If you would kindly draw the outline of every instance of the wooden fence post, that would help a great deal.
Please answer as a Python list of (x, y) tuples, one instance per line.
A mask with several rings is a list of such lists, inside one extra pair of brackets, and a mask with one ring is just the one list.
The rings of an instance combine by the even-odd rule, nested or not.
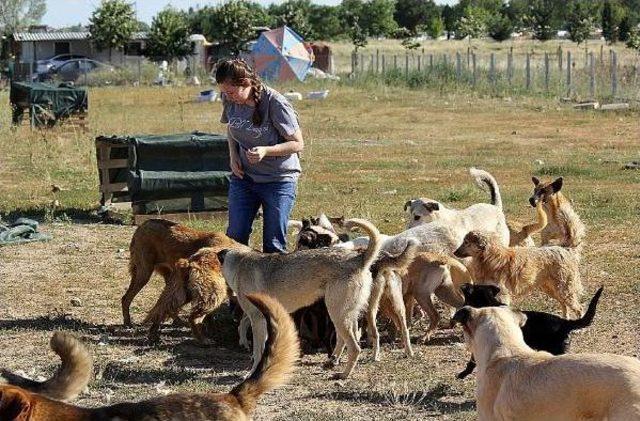
[(617, 54), (616, 52), (612, 50), (611, 72), (612, 94), (612, 96), (615, 100), (617, 93), (617, 83), (618, 85), (617, 76)]
[(461, 55), (457, 50), (456, 52), (456, 77), (459, 81), (461, 79), (462, 67), (462, 59)]
[(558, 64), (560, 72), (562, 72), (563, 68), (563, 54), (562, 49), (559, 45), (557, 54), (558, 58)]
[(360, 73), (364, 73), (364, 53), (360, 53), (360, 58), (359, 56), (360, 64)]
[(526, 89), (530, 91), (531, 85), (531, 70), (530, 55), (527, 51), (526, 56)]
[(394, 54), (393, 57), (393, 69), (396, 70), (397, 68), (397, 55)]
[(571, 73), (572, 65), (571, 53), (569, 50), (567, 53), (567, 67), (566, 65), (567, 71), (566, 81), (567, 91), (567, 96), (571, 97), (572, 89), (572, 77)]
[(354, 50), (354, 52), (352, 52), (351, 61), (351, 74), (355, 74), (357, 69), (357, 54)]
[(386, 61), (384, 53), (381, 58), (381, 68), (383, 75), (386, 71)]
[(495, 54), (491, 52), (490, 57), (490, 62), (489, 77), (491, 82), (495, 87), (496, 82), (496, 78), (495, 59)]
[(513, 72), (513, 51), (511, 47), (510, 49), (507, 58), (507, 77), (509, 86), (513, 85), (512, 84)]
[(429, 62), (430, 70), (434, 69), (433, 68), (434, 61), (433, 58), (434, 60), (433, 54), (429, 54)]
[(380, 54), (379, 49), (376, 49), (376, 55), (375, 70), (376, 74), (378, 74), (380, 69)]
[(595, 58), (593, 52), (591, 52), (589, 56), (589, 62), (590, 84), (590, 99), (595, 100), (596, 79), (595, 78)]
[(405, 55), (405, 77), (408, 77), (409, 69), (409, 56), (407, 52)]
[(374, 64), (374, 55), (373, 52), (370, 56), (370, 62), (369, 69), (369, 73), (374, 73), (375, 69)]
[(421, 61), (422, 57), (423, 56), (419, 55), (417, 57), (417, 71), (420, 72), (421, 72)]
[(473, 82), (473, 86), (475, 87), (477, 83), (477, 74), (476, 69), (477, 71), (476, 62), (476, 55), (474, 51), (472, 54), (472, 64)]
[(544, 60), (545, 76), (545, 91), (547, 92), (549, 91), (550, 71), (549, 60), (549, 56), (547, 52), (545, 52)]

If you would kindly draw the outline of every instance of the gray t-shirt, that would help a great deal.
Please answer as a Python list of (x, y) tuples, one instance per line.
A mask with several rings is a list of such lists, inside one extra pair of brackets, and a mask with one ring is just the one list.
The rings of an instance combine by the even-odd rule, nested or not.
[(245, 151), (257, 146), (271, 146), (286, 141), (284, 137), (293, 135), (299, 128), (297, 114), (286, 98), (275, 90), (265, 86), (259, 105), (259, 111), (262, 118), (262, 124), (256, 127), (252, 121), (254, 107), (250, 106), (237, 104), (227, 99), (222, 94), (223, 109), (220, 122), (228, 124), (230, 135), (239, 145), (239, 155), (245, 176), (258, 183), (285, 181), (295, 181), (301, 172), (301, 168), (298, 154), (276, 157), (266, 156), (258, 164), (250, 164), (247, 159)]

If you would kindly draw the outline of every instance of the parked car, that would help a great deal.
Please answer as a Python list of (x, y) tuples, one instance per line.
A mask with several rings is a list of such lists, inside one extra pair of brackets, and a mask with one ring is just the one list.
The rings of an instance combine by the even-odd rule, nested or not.
[(41, 75), (42, 74), (46, 74), (50, 72), (51, 68), (58, 67), (65, 62), (69, 60), (86, 58), (85, 56), (74, 54), (61, 54), (53, 57), (49, 59), (43, 60), (38, 60), (36, 63), (36, 73)]
[(64, 62), (58, 66), (51, 68), (47, 75), (47, 79), (54, 79), (66, 82), (82, 82), (82, 78), (86, 75), (96, 72), (112, 72), (116, 69), (113, 66), (90, 59), (72, 59)]

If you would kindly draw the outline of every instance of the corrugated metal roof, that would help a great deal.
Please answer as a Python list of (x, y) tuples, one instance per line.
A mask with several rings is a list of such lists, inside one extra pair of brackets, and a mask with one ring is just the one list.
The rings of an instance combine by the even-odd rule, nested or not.
[[(13, 39), (18, 42), (31, 42), (54, 41), (63, 41), (84, 40), (90, 37), (90, 32), (15, 32), (13, 35)], [(147, 34), (144, 32), (137, 32), (133, 34), (132, 40), (143, 40), (147, 38)]]

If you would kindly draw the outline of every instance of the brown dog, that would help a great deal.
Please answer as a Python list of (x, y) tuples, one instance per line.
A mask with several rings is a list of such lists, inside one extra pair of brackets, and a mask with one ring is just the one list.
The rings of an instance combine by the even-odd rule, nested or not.
[(526, 323), (527, 315), (505, 307), (490, 307), (480, 308), (464, 307), (455, 314), (454, 320), (463, 325), (465, 340), (476, 359), (478, 365), (476, 396), (479, 420), (533, 420), (566, 421), (593, 420), (623, 421), (640, 419), (640, 360), (631, 357), (609, 354), (570, 354), (555, 356), (543, 351), (534, 351), (525, 343), (521, 327)]
[[(454, 253), (456, 257), (472, 257), (474, 266), (482, 276), (475, 278), (478, 283), (494, 283), (516, 296), (524, 295), (535, 287), (560, 303), (565, 319), (570, 315), (576, 318), (582, 317), (582, 310), (579, 300), (582, 290), (577, 253), (570, 249), (557, 246), (541, 247), (504, 247), (496, 237), (489, 233), (477, 231), (472, 231), (466, 235), (462, 244)], [(505, 294), (506, 299), (510, 298)]]
[(194, 336), (201, 344), (209, 344), (202, 331), (202, 322), (206, 315), (216, 310), (225, 300), (228, 296), (226, 282), (222, 276), (220, 263), (216, 254), (221, 248), (206, 247), (201, 249), (188, 259), (179, 259), (171, 276), (154, 307), (147, 316), (144, 322), (152, 325), (149, 334), (150, 340), (154, 341), (158, 339), (160, 326), (168, 317), (177, 314), (184, 305), (190, 302), (191, 306), (189, 321)]
[(206, 232), (198, 231), (177, 223), (160, 219), (150, 219), (139, 226), (134, 233), (130, 245), (130, 262), (129, 267), (131, 279), (129, 287), (121, 299), (124, 325), (131, 326), (130, 305), (135, 297), (149, 281), (155, 271), (159, 272), (167, 283), (177, 261), (182, 258), (188, 258), (203, 247), (219, 247), (228, 248), (245, 247), (219, 232)]
[(545, 211), (550, 219), (549, 223), (541, 233), (542, 241), (542, 245), (546, 245), (551, 244), (552, 240), (558, 241), (558, 245), (566, 247), (577, 248), (583, 245), (586, 230), (584, 225), (572, 206), (569, 200), (560, 191), (563, 185), (563, 178), (561, 177), (552, 182), (544, 183), (537, 178), (532, 176), (532, 181), (534, 185), (534, 190), (532, 195), (529, 200), (531, 206), (535, 206), (541, 201)]
[[(96, 408), (83, 408), (53, 400), (49, 397), (35, 393), (27, 389), (14, 386), (0, 386), (0, 420), (41, 421), (140, 420), (168, 421), (173, 420), (222, 420), (235, 421), (250, 420), (256, 406), (257, 399), (264, 393), (286, 382), (295, 365), (299, 355), (299, 346), (296, 332), (289, 315), (277, 300), (262, 294), (254, 294), (246, 297), (266, 317), (268, 334), (265, 351), (255, 371), (245, 380), (227, 393), (189, 393), (175, 394), (135, 403), (131, 402)], [(66, 381), (73, 382), (73, 378), (67, 378)]]
[(512, 247), (518, 246), (527, 247), (532, 247), (536, 245), (531, 237), (534, 233), (542, 231), (547, 226), (548, 222), (547, 215), (541, 202), (538, 202), (535, 207), (537, 219), (534, 223), (523, 226), (521, 229), (517, 229), (508, 223), (510, 235), (509, 245)]

